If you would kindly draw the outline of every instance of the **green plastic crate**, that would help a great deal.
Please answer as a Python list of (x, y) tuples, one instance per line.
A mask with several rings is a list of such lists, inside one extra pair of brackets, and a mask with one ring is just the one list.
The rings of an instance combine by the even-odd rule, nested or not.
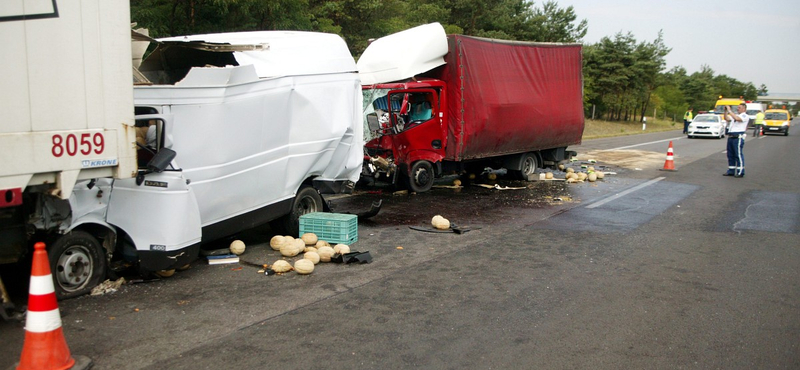
[(306, 233), (315, 233), (319, 239), (326, 241), (332, 244), (345, 244), (350, 245), (354, 243), (358, 240), (358, 228), (357, 215), (317, 212), (300, 215), (299, 224), (299, 237)]

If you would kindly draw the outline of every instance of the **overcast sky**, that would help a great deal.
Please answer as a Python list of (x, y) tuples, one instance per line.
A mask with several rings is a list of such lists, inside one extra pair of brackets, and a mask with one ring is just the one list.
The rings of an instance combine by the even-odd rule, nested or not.
[[(663, 30), (663, 39), (666, 46), (673, 50), (666, 56), (667, 70), (675, 66), (683, 66), (689, 74), (699, 71), (702, 65), (708, 65), (717, 75), (724, 74), (743, 82), (752, 82), (757, 88), (762, 84), (767, 85), (769, 93), (800, 93), (800, 0), (730, 0), (724, 1), (690, 0), (556, 0), (562, 9), (572, 5), (579, 20), (586, 19), (588, 23), (588, 31), (583, 43), (595, 43), (605, 36), (612, 38), (618, 32), (632, 32), (637, 42), (656, 40), (659, 30)], [(536, 0), (535, 6), (540, 7), (544, 0)]]

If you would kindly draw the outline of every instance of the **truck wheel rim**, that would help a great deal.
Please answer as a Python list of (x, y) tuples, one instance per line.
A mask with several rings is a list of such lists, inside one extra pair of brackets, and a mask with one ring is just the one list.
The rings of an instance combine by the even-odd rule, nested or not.
[(416, 183), (420, 186), (423, 186), (427, 184), (430, 180), (430, 174), (424, 169), (419, 169), (415, 174), (415, 179)]
[(86, 283), (92, 275), (92, 261), (89, 250), (86, 246), (79, 245), (68, 247), (61, 255), (56, 266), (56, 274), (59, 285), (66, 291), (75, 291), (81, 289)]
[(522, 171), (524, 175), (532, 174), (534, 171), (534, 167), (535, 167), (534, 163), (534, 159), (531, 157), (527, 157), (524, 162)]

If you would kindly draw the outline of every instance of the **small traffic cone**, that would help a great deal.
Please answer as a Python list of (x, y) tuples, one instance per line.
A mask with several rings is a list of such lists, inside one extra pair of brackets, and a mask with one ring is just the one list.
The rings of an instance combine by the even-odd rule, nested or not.
[(91, 360), (84, 356), (76, 356), (78, 363), (71, 355), (62, 330), (62, 323), (56, 297), (48, 258), (44, 243), (35, 243), (29, 291), (28, 308), (25, 327), (26, 333), (23, 348), (17, 370), (36, 369), (36, 370), (88, 368), (91, 364)]
[(659, 170), (666, 171), (677, 171), (674, 166), (673, 157), (673, 145), (672, 141), (670, 141), (666, 157), (666, 160), (663, 168)]

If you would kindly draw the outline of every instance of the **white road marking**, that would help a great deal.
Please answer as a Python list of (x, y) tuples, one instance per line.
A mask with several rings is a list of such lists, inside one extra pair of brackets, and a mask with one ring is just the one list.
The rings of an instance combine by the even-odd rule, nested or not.
[(615, 148), (610, 149), (600, 150), (600, 152), (618, 150), (631, 148), (646, 145), (663, 142), (680, 140), (680, 139), (684, 138), (683, 136), (679, 137), (661, 140), (643, 143), (632, 145)]
[(585, 207), (590, 209), (599, 207), (605, 204), (628, 194), (636, 191), (665, 179), (665, 177), (659, 177), (644, 183), (638, 185), (615, 195), (591, 204)]

